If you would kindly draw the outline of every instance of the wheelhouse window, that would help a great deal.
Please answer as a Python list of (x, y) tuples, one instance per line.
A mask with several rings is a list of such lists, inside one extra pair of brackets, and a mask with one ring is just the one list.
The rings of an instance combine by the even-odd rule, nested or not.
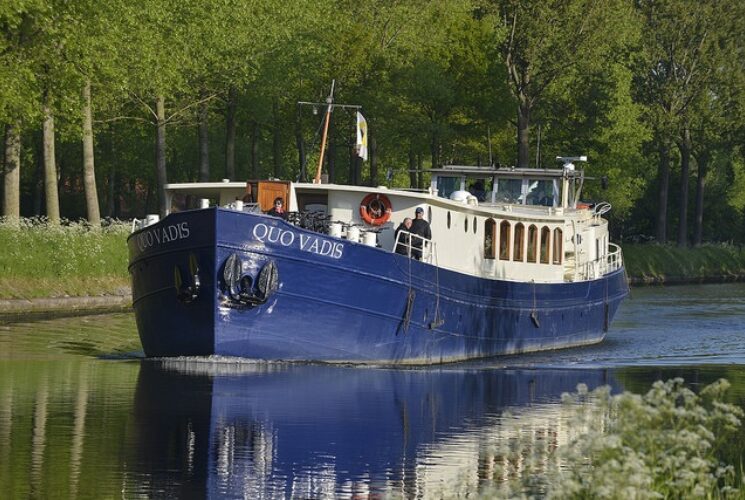
[(555, 228), (553, 238), (553, 264), (562, 264), (563, 254), (563, 231), (559, 228)]
[(500, 260), (509, 260), (510, 256), (511, 227), (509, 221), (502, 221), (500, 225), (499, 243), (500, 245)]
[(495, 220), (490, 218), (485, 221), (484, 242), (484, 259), (495, 259), (496, 255), (496, 224)]
[(526, 205), (549, 206), (555, 206), (555, 199), (556, 187), (553, 180), (534, 180), (528, 179), (528, 189), (526, 197)]
[(543, 226), (541, 230), (540, 255), (540, 262), (544, 264), (548, 264), (549, 262), (550, 237), (551, 231), (547, 226)]
[(497, 191), (495, 197), (495, 203), (521, 203), (522, 185), (522, 179), (499, 179), (497, 185)]
[(461, 186), (461, 178), (453, 176), (438, 176), (437, 181), (438, 196), (446, 198), (449, 198), (451, 194), (455, 191), (460, 190)]
[(537, 226), (531, 224), (528, 229), (527, 261), (533, 263), (537, 263), (538, 249), (538, 233)]
[(522, 262), (524, 259), (524, 241), (525, 231), (523, 223), (517, 223), (515, 226), (514, 238), (513, 255), (513, 260)]

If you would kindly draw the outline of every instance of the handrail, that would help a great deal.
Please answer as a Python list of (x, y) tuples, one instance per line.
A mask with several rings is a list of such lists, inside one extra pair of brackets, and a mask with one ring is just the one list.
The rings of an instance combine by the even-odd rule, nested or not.
[(604, 255), (592, 261), (584, 263), (579, 266), (579, 274), (578, 278), (581, 280), (596, 279), (615, 271), (621, 268), (623, 264), (623, 260), (622, 249), (618, 245), (608, 242), (608, 252)]
[[(420, 260), (431, 264), (433, 255), (435, 252), (435, 243), (431, 240), (414, 233), (402, 230), (397, 234), (392, 251), (395, 252), (399, 245), (402, 245), (407, 251), (407, 256), (411, 258), (414, 251), (421, 251), (422, 255)], [(413, 244), (411, 240), (421, 241), (421, 247)], [(402, 238), (402, 234), (406, 235), (405, 240)]]

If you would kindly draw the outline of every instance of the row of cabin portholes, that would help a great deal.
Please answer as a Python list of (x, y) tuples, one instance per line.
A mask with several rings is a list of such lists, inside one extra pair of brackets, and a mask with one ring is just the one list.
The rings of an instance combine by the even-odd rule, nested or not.
[(484, 258), (493, 260), (497, 259), (507, 261), (561, 265), (563, 261), (563, 230), (557, 227), (552, 230), (547, 226), (540, 227), (535, 224), (531, 224), (526, 228), (522, 222), (518, 222), (514, 226), (508, 221), (504, 220), (499, 225), (499, 230), (497, 234), (497, 224), (495, 220), (490, 218), (485, 221), (484, 246)]
[[(464, 232), (468, 233), (469, 227), (469, 220), (467, 214), (464, 217), (465, 224), (464, 222)], [(477, 219), (474, 215), (473, 220), (472, 229), (474, 234), (478, 233), (477, 232)], [(451, 220), (452, 220), (450, 210), (447, 213), (447, 228), (450, 229), (451, 227)], [(431, 216), (430, 219), (431, 221)]]

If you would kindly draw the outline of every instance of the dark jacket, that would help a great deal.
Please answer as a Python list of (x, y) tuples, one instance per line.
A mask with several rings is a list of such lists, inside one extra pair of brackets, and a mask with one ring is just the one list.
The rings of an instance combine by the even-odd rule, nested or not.
[[(402, 255), (409, 255), (409, 241), (410, 237), (409, 235), (410, 229), (405, 226), (402, 222), (395, 230), (394, 236), (399, 242), (396, 247), (395, 252)], [(400, 231), (404, 231), (404, 234), (400, 236), (398, 240)]]
[[(422, 219), (413, 219), (410, 231), (411, 233), (416, 234), (422, 237), (427, 239), (431, 239), (432, 237), (431, 229), (429, 224), (426, 220)], [(414, 238), (412, 244), (413, 246), (420, 247), (422, 246), (422, 242), (419, 238)]]
[(279, 217), (285, 220), (287, 219), (287, 211), (283, 211), (280, 213), (277, 212), (275, 207), (272, 207), (267, 213), (267, 215), (276, 216), (274, 217)]
[[(423, 219), (413, 219), (410, 232), (417, 235), (430, 240), (432, 236), (429, 223)], [(422, 251), (423, 245), (422, 239), (414, 237), (413, 236), (411, 244), (413, 248), (412, 253), (412, 257), (417, 260), (421, 260), (423, 255)]]

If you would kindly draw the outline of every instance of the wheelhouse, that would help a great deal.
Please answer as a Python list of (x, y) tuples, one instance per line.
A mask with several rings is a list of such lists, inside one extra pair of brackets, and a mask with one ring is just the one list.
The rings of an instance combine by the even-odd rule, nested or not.
[(451, 165), (429, 170), (431, 174), (431, 191), (441, 197), (452, 199), (462, 193), (469, 193), (478, 203), (490, 205), (527, 205), (560, 208), (576, 208), (583, 184), (583, 170), (575, 170), (573, 163), (567, 162), (562, 169), (529, 169), (480, 167)]

